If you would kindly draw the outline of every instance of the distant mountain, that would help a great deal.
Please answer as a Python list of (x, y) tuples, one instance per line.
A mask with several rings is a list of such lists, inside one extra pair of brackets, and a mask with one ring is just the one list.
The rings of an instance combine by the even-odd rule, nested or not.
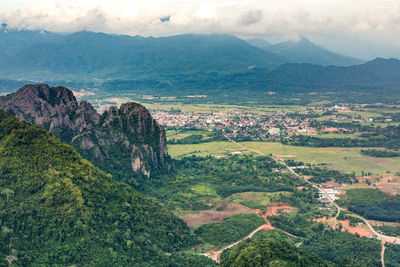
[(101, 87), (104, 90), (111, 92), (121, 91), (150, 92), (163, 92), (168, 94), (184, 92), (189, 93), (203, 93), (212, 94), (221, 93), (226, 94), (227, 92), (234, 93), (269, 91), (282, 92), (307, 92), (314, 91), (325, 92), (330, 90), (344, 92), (358, 92), (363, 91), (378, 94), (383, 90), (387, 92), (400, 92), (400, 61), (396, 59), (386, 59), (378, 58), (364, 64), (356, 65), (347, 67), (331, 66), (326, 67), (317, 65), (293, 63), (281, 65), (272, 71), (268, 71), (256, 69), (244, 73), (228, 74), (207, 74), (166, 76), (161, 79), (126, 80), (116, 80), (104, 83)]
[(50, 87), (43, 84), (37, 85), (26, 85), (13, 94), (0, 97), (0, 108), (27, 122), (45, 127), (58, 137), (75, 147), (80, 154), (103, 170), (112, 174), (115, 179), (137, 185), (134, 178), (138, 172), (148, 177), (151, 172), (157, 172), (167, 167), (167, 159), (166, 138), (164, 128), (155, 121), (145, 107), (136, 103), (124, 103), (120, 108), (112, 107), (101, 115), (97, 113), (90, 103), (83, 101), (78, 103), (71, 90), (63, 87)]
[(309, 40), (305, 38), (301, 38), (300, 40), (295, 42), (291, 41), (270, 45), (266, 42), (261, 39), (249, 40), (249, 43), (253, 45), (263, 49), (269, 52), (274, 53), (281, 56), (291, 62), (298, 63), (307, 63), (326, 66), (332, 65), (341, 66), (349, 66), (358, 64), (362, 63), (362, 60), (346, 56), (336, 53), (330, 51), (324, 48), (313, 43)]
[(33, 126), (17, 119), (0, 110), (0, 215), (1, 227), (0, 250), (1, 266), (212, 266), (212, 262), (206, 257), (175, 252), (182, 250), (187, 250), (198, 242), (184, 222), (169, 211), (138, 193), (128, 185), (114, 181), (107, 175), (82, 158), (77, 152), (41, 127)]
[(285, 64), (266, 74), (263, 79), (272, 85), (282, 88), (296, 88), (305, 91), (309, 89), (329, 89), (355, 91), (368, 91), (377, 89), (400, 90), (400, 60), (396, 59), (388, 59), (378, 58), (363, 64), (346, 67), (330, 66), (326, 67), (309, 64)]
[(16, 79), (65, 80), (77, 79), (86, 80), (96, 78), (106, 79), (115, 78), (126, 78), (158, 76), (168, 74), (204, 72), (217, 72), (222, 73), (243, 72), (255, 67), (266, 69), (271, 69), (287, 61), (279, 56), (250, 45), (245, 41), (230, 35), (195, 35), (191, 34), (157, 38), (150, 37), (146, 38), (138, 36), (112, 35), (102, 33), (86, 32), (79, 32), (67, 35), (51, 33), (8, 31), (2, 30), (0, 34), (0, 49), (7, 52), (0, 53), (0, 77)]
[(258, 47), (262, 49), (267, 50), (272, 44), (269, 42), (261, 38), (255, 38), (247, 40), (248, 43), (256, 47)]

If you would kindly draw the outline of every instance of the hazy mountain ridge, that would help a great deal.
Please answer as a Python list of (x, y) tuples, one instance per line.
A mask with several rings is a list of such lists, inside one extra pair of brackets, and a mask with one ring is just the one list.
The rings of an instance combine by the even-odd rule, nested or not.
[[(22, 37), (18, 38), (18, 32), (4, 32), (0, 33), (0, 48), (8, 52), (0, 55), (1, 76), (9, 78), (38, 79), (70, 79), (113, 78), (144, 77), (153, 75), (183, 73), (206, 72), (218, 72), (225, 73), (246, 71), (250, 67), (255, 67), (271, 69), (285, 62), (281, 57), (250, 45), (245, 41), (230, 35), (199, 35), (189, 34), (158, 38), (150, 37), (146, 38), (138, 36), (112, 35), (102, 33), (86, 32), (79, 32), (66, 35), (35, 32), (21, 32)], [(32, 37), (23, 37), (29, 33)], [(30, 43), (30, 39), (37, 40)]]
[(283, 42), (275, 44), (271, 44), (266, 41), (262, 39), (254, 39), (248, 40), (249, 43), (260, 48), (272, 53), (279, 55), (291, 62), (296, 63), (308, 63), (318, 65), (327, 66), (331, 65), (340, 66), (349, 66), (359, 64), (363, 62), (362, 60), (339, 54), (331, 51), (315, 44), (306, 38), (302, 38), (297, 41), (291, 41)]
[(116, 80), (104, 83), (100, 89), (110, 92), (125, 91), (155, 92), (167, 94), (176, 94), (181, 92), (190, 93), (202, 93), (213, 94), (217, 93), (254, 92), (272, 91), (279, 92), (324, 92), (328, 91), (357, 92), (379, 93), (383, 90), (394, 92), (400, 89), (400, 61), (397, 59), (386, 59), (378, 58), (369, 62), (362, 64), (348, 67), (328, 66), (327, 67), (310, 64), (289, 63), (278, 67), (272, 71), (268, 71), (256, 69), (243, 73), (228, 74), (208, 73), (198, 73), (195, 75), (186, 75), (164, 76), (159, 79), (125, 80)]
[(166, 139), (164, 128), (156, 122), (142, 105), (134, 103), (123, 104), (120, 108), (112, 107), (100, 116), (91, 104), (83, 101), (79, 104), (71, 90), (63, 87), (50, 87), (46, 85), (41, 84), (37, 85), (26, 85), (15, 93), (0, 98), (0, 107), (19, 118), (31, 123), (42, 126), (49, 130), (66, 142), (72, 145), (86, 158), (90, 160), (102, 169), (113, 174), (116, 179), (125, 180), (132, 178), (137, 172), (149, 176), (150, 172), (160, 170), (166, 167), (167, 161)]

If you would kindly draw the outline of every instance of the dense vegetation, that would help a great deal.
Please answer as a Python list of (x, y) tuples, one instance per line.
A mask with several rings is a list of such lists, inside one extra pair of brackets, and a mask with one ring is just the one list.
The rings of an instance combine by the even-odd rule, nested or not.
[[(352, 131), (361, 133), (359, 137), (355, 138), (340, 137), (332, 138), (324, 138), (316, 136), (312, 136), (300, 135), (294, 136), (289, 140), (284, 140), (283, 143), (292, 145), (316, 147), (385, 147), (389, 149), (400, 149), (400, 126), (375, 127), (371, 126), (364, 126), (358, 123), (339, 123), (325, 122), (323, 123), (317, 122), (311, 125), (319, 129), (322, 125), (332, 127), (343, 127)], [(372, 151), (364, 150), (369, 156), (388, 157), (397, 156), (397, 152), (389, 153), (389, 151), (385, 152), (381, 150), (374, 150)]]
[(324, 225), (320, 223), (316, 222), (310, 222), (310, 215), (308, 214), (296, 213), (298, 214), (281, 214), (280, 216), (270, 217), (269, 219), (272, 225), (278, 228), (297, 236), (302, 237), (308, 237), (313, 236), (315, 232), (319, 232), (324, 229)]
[(385, 266), (391, 267), (395, 267), (400, 266), (400, 245), (388, 245), (385, 251)]
[(217, 132), (218, 133), (214, 133), (211, 135), (207, 136), (207, 138), (204, 138), (203, 135), (199, 134), (192, 134), (181, 139), (170, 139), (168, 140), (168, 144), (197, 144), (210, 142), (219, 141), (225, 141), (226, 139), (222, 134)]
[[(0, 241), (0, 258), (21, 266), (54, 265), (103, 266), (143, 266), (159, 264), (167, 265), (173, 261), (175, 266), (184, 265), (191, 261), (209, 261), (195, 256), (173, 256), (174, 252), (191, 247), (198, 242), (183, 221), (157, 204), (136, 192), (129, 186), (115, 181), (81, 157), (69, 146), (63, 143), (41, 127), (32, 126), (16, 119), (0, 111), (0, 224), (2, 229)], [(2, 260), (0, 266), (6, 266), (6, 261)], [(172, 253), (169, 257), (167, 252)]]
[(378, 230), (382, 232), (386, 235), (391, 236), (400, 236), (400, 225), (396, 226), (382, 226), (374, 227)]
[(313, 177), (309, 180), (312, 182), (317, 183), (322, 183), (327, 182), (332, 180), (336, 181), (340, 183), (352, 183), (352, 181), (355, 177), (355, 173), (349, 174), (341, 173), (341, 172), (334, 170), (330, 170), (326, 168), (316, 167), (313, 168), (307, 168), (301, 169), (299, 170), (302, 175), (312, 176)]
[(380, 249), (381, 245), (379, 241), (366, 238), (360, 238), (352, 234), (330, 230), (325, 230), (325, 231), (317, 233), (310, 238), (304, 241), (304, 243), (301, 247), (302, 250), (317, 253), (321, 258), (338, 263), (339, 266), (344, 266), (340, 263), (350, 258), (353, 263), (348, 266), (380, 266)]
[(190, 209), (194, 210), (209, 209), (216, 206), (204, 205), (208, 200), (225, 198), (235, 193), (246, 192), (265, 192), (294, 191), (296, 186), (304, 184), (297, 179), (293, 179), (289, 174), (282, 174), (273, 170), (283, 167), (269, 157), (263, 156), (256, 157), (252, 156), (232, 156), (224, 158), (204, 157), (191, 156), (178, 160), (172, 160), (170, 173), (161, 175), (156, 179), (150, 180), (139, 189), (147, 195), (156, 197), (170, 209)]
[(382, 192), (377, 189), (353, 189), (347, 191), (347, 193), (340, 198), (339, 203), (347, 208), (352, 211), (368, 219), (384, 221), (395, 222), (400, 222), (400, 196), (391, 196), (386, 194)]
[(271, 266), (305, 266), (316, 266), (320, 267), (327, 266), (334, 266), (333, 264), (323, 260), (313, 253), (305, 252), (299, 250), (293, 245), (281, 240), (269, 239), (256, 239), (254, 240), (247, 240), (234, 247), (229, 253), (222, 258), (221, 266), (231, 267), (252, 266), (256, 267)]
[(365, 155), (373, 157), (400, 157), (400, 152), (396, 151), (384, 150), (372, 149), (368, 149), (366, 150), (361, 150), (361, 152), (364, 156)]
[(254, 214), (239, 214), (226, 218), (221, 222), (217, 222), (208, 224), (201, 226), (195, 230), (195, 233), (205, 241), (209, 243), (218, 247), (222, 247), (225, 245), (232, 243), (241, 239), (249, 234), (258, 227), (264, 223), (265, 223), (264, 219)]

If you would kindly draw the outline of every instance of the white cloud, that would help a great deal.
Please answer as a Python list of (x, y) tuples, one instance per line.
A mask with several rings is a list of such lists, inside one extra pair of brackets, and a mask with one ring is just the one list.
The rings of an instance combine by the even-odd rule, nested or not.
[[(324, 43), (322, 36), (338, 36), (349, 39), (357, 38), (366, 42), (371, 41), (400, 47), (400, 4), (399, 0), (335, 0), (204, 0), (200, 1), (188, 0), (97, 0), (0, 0), (0, 21), (5, 21), (12, 27), (67, 32), (82, 30), (91, 30), (134, 35), (138, 34), (146, 36), (163, 36), (184, 33), (228, 33), (246, 37), (254, 36), (287, 39), (294, 39), (300, 36), (314, 37)], [(170, 16), (170, 21), (166, 23), (161, 23), (160, 18)]]

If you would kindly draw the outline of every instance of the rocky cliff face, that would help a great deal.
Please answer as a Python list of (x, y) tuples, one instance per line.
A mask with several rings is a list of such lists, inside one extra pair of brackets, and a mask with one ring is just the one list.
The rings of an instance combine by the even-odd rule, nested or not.
[(166, 138), (164, 128), (155, 121), (145, 107), (136, 103), (124, 103), (120, 108), (112, 107), (100, 116), (90, 103), (83, 101), (78, 103), (71, 90), (63, 87), (50, 87), (41, 83), (40, 85), (26, 85), (14, 93), (0, 98), (0, 108), (21, 119), (34, 124), (43, 126), (64, 141), (72, 145), (86, 158), (102, 169), (112, 174), (115, 178), (129, 182), (138, 172), (148, 177), (152, 171), (163, 169), (167, 163)]

